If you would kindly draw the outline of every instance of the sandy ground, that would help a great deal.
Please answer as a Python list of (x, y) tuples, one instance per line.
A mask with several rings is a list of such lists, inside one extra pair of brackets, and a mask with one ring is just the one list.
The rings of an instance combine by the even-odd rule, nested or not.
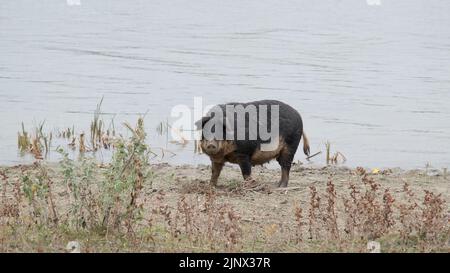
[[(244, 182), (238, 168), (231, 166), (226, 166), (222, 172), (216, 189), (220, 196), (235, 207), (244, 218), (254, 218), (268, 222), (280, 222), (293, 221), (292, 212), (295, 205), (308, 206), (309, 200), (310, 186), (315, 186), (320, 194), (325, 192), (326, 184), (330, 180), (334, 183), (338, 197), (349, 193), (349, 184), (362, 184), (361, 176), (357, 174), (355, 169), (335, 166), (322, 167), (294, 165), (291, 171), (289, 184), (287, 188), (278, 188), (277, 185), (281, 175), (280, 170), (254, 166), (252, 175), (256, 182)], [(388, 188), (394, 193), (401, 193), (404, 183), (408, 183), (420, 201), (426, 190), (441, 194), (448, 206), (450, 199), (450, 175), (444, 176), (444, 170), (412, 170), (406, 171), (398, 168), (382, 170), (377, 174), (370, 174), (382, 188)], [(153, 188), (166, 191), (168, 196), (176, 197), (184, 193), (193, 194), (200, 193), (209, 186), (210, 166), (172, 166), (164, 164), (154, 166), (156, 173), (159, 178), (154, 181)]]
[[(263, 166), (254, 167), (252, 175), (255, 181), (249, 182), (243, 181), (242, 177), (238, 168), (232, 165), (226, 165), (219, 178), (218, 186), (214, 189), (221, 200), (232, 205), (244, 219), (252, 219), (256, 221), (273, 222), (277, 223), (293, 221), (293, 210), (295, 205), (307, 206), (309, 202), (310, 185), (316, 187), (319, 193), (325, 193), (326, 184), (330, 180), (334, 183), (338, 197), (348, 195), (350, 184), (361, 185), (361, 177), (355, 169), (339, 166), (330, 166), (320, 167), (314, 166), (294, 165), (291, 170), (288, 188), (277, 188), (281, 173), (279, 169), (272, 168), (268, 169)], [(164, 192), (168, 202), (178, 200), (181, 195), (195, 195), (202, 194), (209, 190), (210, 167), (206, 165), (193, 166), (189, 165), (175, 166), (163, 163), (152, 165), (154, 175), (153, 184), (144, 186), (145, 195), (151, 195), (156, 192)], [(448, 206), (450, 202), (450, 174), (446, 174), (444, 170), (431, 169), (427, 170), (404, 170), (396, 168), (382, 170), (377, 174), (371, 174), (375, 181), (381, 185), (382, 189), (389, 188), (394, 194), (402, 192), (404, 183), (408, 183), (411, 188), (417, 195), (419, 201), (426, 190), (442, 195)], [(21, 177), (23, 170), (32, 169), (32, 165), (28, 166), (0, 167), (0, 171), (6, 174), (11, 182)], [(50, 176), (56, 177), (55, 181), (61, 176), (59, 168), (56, 164), (49, 164)]]
[[(361, 176), (356, 169), (339, 166), (318, 167), (314, 166), (296, 165), (292, 167), (288, 188), (278, 188), (277, 185), (281, 174), (279, 169), (269, 169), (262, 166), (254, 167), (252, 175), (255, 181), (243, 181), (239, 169), (234, 166), (229, 165), (224, 167), (215, 190), (218, 202), (230, 204), (240, 217), (240, 222), (250, 231), (254, 229), (261, 233), (271, 227), (276, 226), (278, 239), (271, 240), (274, 244), (257, 250), (282, 251), (299, 251), (295, 249), (288, 249), (284, 244), (276, 245), (277, 241), (286, 241), (286, 236), (293, 236), (296, 226), (295, 209), (300, 206), (306, 212), (310, 203), (310, 191), (309, 186), (314, 186), (320, 194), (325, 194), (327, 182), (332, 181), (335, 186), (338, 199), (349, 196), (349, 185), (354, 184), (363, 188)], [(144, 205), (145, 211), (151, 212), (153, 198), (159, 193), (164, 192), (164, 200), (171, 208), (176, 208), (178, 200), (183, 196), (193, 199), (204, 197), (204, 193), (210, 190), (209, 182), (210, 172), (210, 167), (205, 165), (195, 166), (188, 165), (174, 166), (167, 164), (156, 164), (151, 167), (154, 172), (153, 185), (144, 185)], [(442, 195), (449, 213), (450, 193), (450, 176), (443, 170), (430, 169), (416, 170), (403, 170), (398, 168), (381, 170), (376, 174), (372, 174), (372, 170), (366, 170), (375, 181), (381, 185), (381, 194), (388, 187), (396, 200), (402, 202), (404, 184), (407, 183), (416, 195), (418, 202), (422, 200), (426, 190)], [(32, 166), (16, 166), (14, 167), (0, 167), (0, 173), (7, 175), (7, 181), (12, 182), (17, 181), (23, 174), (23, 170), (32, 169)], [(56, 181), (62, 177), (58, 166), (49, 164), (49, 175)], [(63, 187), (56, 188), (57, 203), (63, 204), (66, 195)], [(339, 215), (343, 210), (343, 205), (341, 201), (337, 206)]]

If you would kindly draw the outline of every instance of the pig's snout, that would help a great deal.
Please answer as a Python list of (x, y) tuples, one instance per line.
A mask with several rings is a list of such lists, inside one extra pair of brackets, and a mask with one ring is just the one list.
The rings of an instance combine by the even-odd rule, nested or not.
[(214, 154), (218, 153), (221, 148), (221, 146), (219, 142), (215, 140), (210, 140), (212, 141), (204, 141), (202, 144), (202, 149), (208, 154)]
[(214, 144), (208, 144), (207, 147), (208, 150), (216, 150), (217, 148), (218, 147)]

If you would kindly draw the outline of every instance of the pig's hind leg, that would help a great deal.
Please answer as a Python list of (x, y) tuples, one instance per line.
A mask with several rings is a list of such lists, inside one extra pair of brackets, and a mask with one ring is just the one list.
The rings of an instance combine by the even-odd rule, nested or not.
[(294, 157), (295, 151), (293, 153), (288, 147), (284, 147), (277, 159), (278, 162), (281, 167), (281, 178), (278, 184), (278, 187), (287, 187), (289, 179), (289, 175), (292, 163)]

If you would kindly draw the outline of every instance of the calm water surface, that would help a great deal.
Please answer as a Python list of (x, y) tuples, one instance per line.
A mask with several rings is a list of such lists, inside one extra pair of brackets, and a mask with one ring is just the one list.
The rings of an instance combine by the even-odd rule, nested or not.
[[(195, 155), (191, 144), (184, 148), (167, 142), (165, 136), (158, 136), (156, 129), (158, 123), (167, 119), (173, 106), (183, 104), (193, 107), (193, 96), (202, 96), (205, 104), (264, 99), (277, 99), (290, 103), (302, 114), (313, 152), (324, 150), (324, 143), (329, 139), (333, 149), (346, 154), (348, 166), (421, 168), (428, 162), (437, 167), (449, 167), (450, 161), (450, 1), (398, 0), (393, 1), (381, 0), (380, 6), (370, 6), (363, 0), (282, 1), (270, 0), (230, 0), (224, 1), (192, 0), (156, 1), (81, 0), (81, 6), (68, 6), (65, 0), (15, 1), (0, 1), (0, 166), (28, 162), (29, 158), (20, 158), (17, 153), (17, 132), (22, 121), (29, 128), (45, 119), (47, 130), (53, 130), (74, 125), (78, 131), (87, 130), (95, 107), (103, 95), (104, 120), (108, 123), (113, 116), (118, 127), (123, 120), (134, 122), (139, 115), (148, 111), (145, 119), (150, 143), (154, 148), (163, 147), (175, 152), (178, 156), (162, 159), (178, 164), (208, 163), (206, 156)], [(314, 157), (315, 163), (324, 164), (323, 156)], [(299, 152), (296, 158), (303, 161), (305, 157)]]

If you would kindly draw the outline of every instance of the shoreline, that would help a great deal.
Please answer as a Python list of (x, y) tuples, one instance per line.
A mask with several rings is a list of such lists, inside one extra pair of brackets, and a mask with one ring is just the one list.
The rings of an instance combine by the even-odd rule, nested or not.
[[(48, 237), (37, 236), (38, 232), (34, 224), (22, 225), (14, 231), (27, 240), (16, 242), (17, 235), (12, 235), (9, 226), (4, 222), (5, 218), (0, 217), (0, 238), (3, 242), (3, 252), (39, 251), (50, 252), (63, 252), (68, 241), (80, 241), (85, 252), (138, 252), (142, 251), (173, 252), (367, 252), (366, 245), (369, 240), (379, 241), (383, 252), (405, 252), (450, 251), (450, 217), (442, 226), (433, 220), (433, 226), (438, 224), (436, 239), (417, 240), (413, 232), (407, 242), (403, 241), (401, 235), (404, 229), (423, 225), (421, 215), (428, 211), (427, 199), (431, 198), (440, 204), (440, 210), (431, 206), (434, 215), (443, 215), (439, 221), (450, 215), (450, 178), (439, 173), (428, 175), (421, 170), (384, 169), (375, 174), (369, 170), (332, 166), (324, 167), (292, 166), (288, 188), (276, 188), (280, 175), (280, 169), (269, 169), (258, 166), (253, 169), (254, 182), (243, 181), (239, 170), (233, 166), (225, 166), (215, 189), (209, 186), (210, 167), (206, 165), (194, 166), (189, 165), (175, 166), (166, 163), (150, 164), (151, 181), (143, 183), (137, 202), (142, 206), (142, 218), (136, 226), (132, 237), (128, 236), (125, 228), (105, 234), (93, 230), (73, 229), (65, 225), (63, 230), (49, 223), (43, 226), (46, 233), (55, 235)], [(58, 215), (65, 215), (69, 209), (70, 193), (64, 183), (63, 167), (55, 163), (40, 165), (21, 165), (10, 167), (0, 167), (0, 182), (8, 187), (3, 190), (10, 207), (15, 205), (14, 192), (21, 187), (24, 176), (35, 179), (39, 178), (39, 168), (43, 166), (52, 186), (53, 201)], [(352, 188), (359, 197), (355, 199), (355, 206), (372, 203), (373, 208), (368, 207), (349, 217), (353, 219), (368, 219), (369, 226), (365, 226), (364, 221), (355, 225), (355, 237), (349, 237), (347, 226), (349, 214), (345, 202), (352, 199)], [(396, 224), (387, 230), (377, 219), (386, 213), (386, 206), (390, 207), (392, 220)], [(22, 224), (29, 217), (27, 213), (32, 207), (22, 198), (18, 211)], [(91, 183), (100, 182), (109, 169), (105, 166), (96, 166)], [(417, 203), (417, 208), (407, 212), (411, 223), (404, 223), (402, 207)], [(328, 220), (331, 212), (335, 219), (336, 230), (331, 233)], [(379, 225), (380, 235), (374, 235), (364, 229)], [(392, 204), (386, 204), (386, 191), (392, 198)], [(75, 174), (79, 171), (80, 163), (74, 164)], [(316, 195), (321, 198), (315, 206), (313, 200)], [(317, 209), (316, 216), (311, 216), (311, 208)], [(208, 235), (208, 230), (218, 232)], [(330, 201), (334, 210), (329, 211)], [(311, 232), (317, 228), (317, 234)], [(376, 199), (368, 199), (371, 195)]]
[[(353, 170), (358, 168), (362, 168), (369, 172), (376, 170), (389, 170), (397, 172), (424, 172), (431, 176), (443, 176), (448, 175), (450, 178), (450, 167), (436, 167), (431, 164), (427, 167), (426, 163), (423, 167), (400, 167), (396, 166), (384, 167), (370, 167), (362, 165), (354, 166), (350, 166), (342, 163), (336, 164), (321, 164), (307, 161), (305, 162), (298, 160), (293, 162), (293, 166), (299, 166), (302, 168), (316, 170), (330, 168), (330, 169)], [(43, 160), (37, 161), (33, 159), (28, 162), (13, 161), (12, 163), (0, 164), (0, 168), (4, 169), (20, 167), (21, 166), (29, 166), (33, 165), (37, 162), (51, 166), (57, 166), (60, 161), (58, 160)], [(168, 165), (174, 168), (205, 168), (211, 165), (208, 163), (202, 163), (202, 162), (194, 164), (186, 163), (176, 163), (168, 161), (155, 161), (148, 164), (152, 166)], [(261, 168), (275, 171), (280, 170), (280, 166), (273, 159), (272, 161), (261, 166), (253, 166), (253, 168)], [(239, 168), (236, 164), (226, 163), (225, 166), (229, 168), (233, 168), (237, 169)], [(97, 162), (106, 166), (111, 163), (108, 162)], [(73, 160), (78, 162), (79, 158)]]

